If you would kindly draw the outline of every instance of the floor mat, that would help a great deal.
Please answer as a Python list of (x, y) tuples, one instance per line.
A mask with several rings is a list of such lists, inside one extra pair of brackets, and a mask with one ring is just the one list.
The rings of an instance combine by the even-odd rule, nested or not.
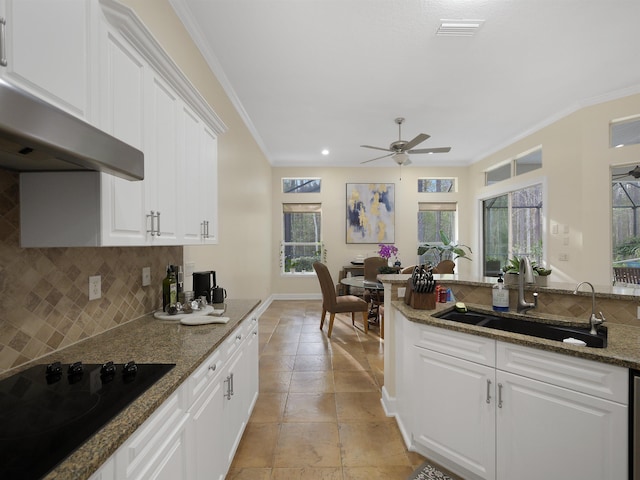
[(452, 480), (451, 478), (440, 471), (431, 465), (427, 461), (419, 467), (413, 473), (407, 480)]

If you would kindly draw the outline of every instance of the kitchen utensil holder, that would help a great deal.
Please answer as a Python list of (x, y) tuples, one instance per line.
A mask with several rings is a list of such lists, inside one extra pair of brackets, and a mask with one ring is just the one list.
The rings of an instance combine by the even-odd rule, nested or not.
[(436, 298), (435, 293), (421, 293), (413, 291), (410, 296), (410, 306), (415, 309), (422, 310), (434, 310), (436, 307)]

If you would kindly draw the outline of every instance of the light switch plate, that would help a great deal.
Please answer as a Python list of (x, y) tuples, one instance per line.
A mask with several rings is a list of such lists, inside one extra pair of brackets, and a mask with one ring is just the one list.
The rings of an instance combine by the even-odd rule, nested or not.
[(101, 299), (101, 275), (95, 276), (89, 276), (89, 300)]
[(149, 286), (151, 282), (151, 276), (150, 267), (143, 267), (142, 270), (142, 286)]

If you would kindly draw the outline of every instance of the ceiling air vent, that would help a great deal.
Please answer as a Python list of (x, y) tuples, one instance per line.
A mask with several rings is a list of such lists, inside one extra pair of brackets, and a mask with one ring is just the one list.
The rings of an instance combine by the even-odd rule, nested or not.
[(440, 20), (440, 24), (436, 33), (437, 36), (462, 36), (466, 37), (470, 36), (474, 36), (483, 24), (485, 20), (466, 20)]

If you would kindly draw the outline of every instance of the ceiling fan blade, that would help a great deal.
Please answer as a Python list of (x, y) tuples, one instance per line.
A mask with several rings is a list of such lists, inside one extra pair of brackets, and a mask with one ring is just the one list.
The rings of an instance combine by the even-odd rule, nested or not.
[(410, 141), (404, 146), (403, 151), (406, 151), (411, 149), (421, 143), (430, 138), (430, 135), (422, 133), (417, 135), (414, 139)]
[(390, 157), (391, 156), (395, 154), (393, 153), (389, 153), (389, 154), (378, 157), (368, 160), (359, 163), (363, 164), (366, 163), (367, 163), (384, 158)]
[(394, 151), (388, 148), (377, 147), (368, 145), (361, 145), (360, 147), (373, 149), (385, 151), (392, 152)]
[(435, 153), (448, 153), (451, 149), (451, 147), (435, 147), (437, 148), (417, 149), (407, 151), (407, 153), (414, 154)]

